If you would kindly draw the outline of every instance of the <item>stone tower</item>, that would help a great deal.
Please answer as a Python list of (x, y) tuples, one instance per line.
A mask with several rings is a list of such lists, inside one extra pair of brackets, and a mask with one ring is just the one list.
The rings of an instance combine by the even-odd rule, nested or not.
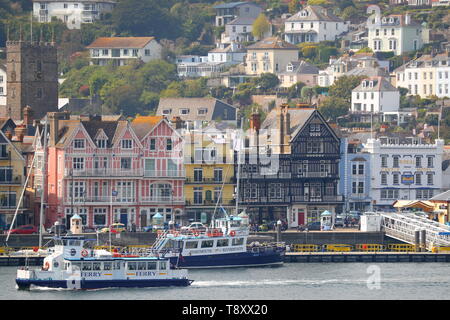
[(23, 111), (26, 106), (30, 106), (34, 113), (36, 120), (44, 117), (46, 113), (58, 110), (58, 79), (57, 52), (56, 47), (53, 42), (49, 43), (40, 41), (23, 41), (21, 39), (17, 41), (6, 41), (7, 61), (7, 93), (6, 110), (2, 110), (2, 114), (15, 120), (22, 120), (24, 115)]

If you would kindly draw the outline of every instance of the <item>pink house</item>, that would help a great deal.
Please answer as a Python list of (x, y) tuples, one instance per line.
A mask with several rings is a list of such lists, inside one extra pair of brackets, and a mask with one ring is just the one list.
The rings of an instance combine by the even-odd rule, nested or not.
[(46, 214), (47, 225), (58, 221), (69, 225), (70, 217), (75, 213), (81, 216), (85, 227), (98, 228), (117, 222), (124, 223), (129, 229), (134, 225), (139, 228), (151, 225), (153, 214), (160, 213), (167, 222), (173, 220), (180, 224), (184, 210), (184, 197), (183, 193), (184, 175), (181, 146), (182, 139), (164, 117), (138, 117), (131, 123), (118, 116), (71, 116), (67, 113), (49, 113), (50, 136), (48, 154), (48, 208)]

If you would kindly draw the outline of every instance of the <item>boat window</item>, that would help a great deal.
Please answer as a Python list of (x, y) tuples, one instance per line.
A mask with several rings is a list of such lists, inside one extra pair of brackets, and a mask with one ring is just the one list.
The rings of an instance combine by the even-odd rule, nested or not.
[(83, 262), (82, 265), (82, 270), (84, 271), (88, 271), (92, 270), (92, 263), (90, 262)]
[(146, 269), (151, 270), (156, 270), (157, 268), (157, 262), (155, 261), (150, 262), (146, 263), (148, 264), (148, 268)]
[(69, 262), (65, 262), (63, 265), (63, 270), (67, 270), (69, 268), (70, 264)]
[(114, 261), (116, 262), (113, 262), (113, 269), (116, 270), (120, 270), (120, 263), (122, 262), (118, 261)]
[(214, 241), (215, 240), (204, 240), (206, 241), (202, 241), (201, 246), (201, 248), (208, 248), (213, 247)]
[(80, 246), (80, 241), (78, 240), (70, 240), (68, 244), (70, 246)]
[(77, 262), (72, 262), (72, 271), (79, 270), (81, 270), (81, 263)]
[(243, 245), (244, 241), (244, 238), (233, 238), (232, 241), (232, 245), (235, 246), (239, 245)]
[(187, 241), (185, 245), (185, 248), (188, 249), (193, 249), (198, 247), (198, 241)]
[(128, 270), (136, 270), (136, 262), (128, 262)]
[(138, 270), (146, 270), (146, 262), (138, 262)]
[(104, 262), (103, 265), (103, 269), (108, 271), (111, 270), (112, 264), (111, 266), (111, 262)]
[(99, 262), (94, 262), (93, 265), (93, 270), (96, 271), (100, 271), (101, 269), (101, 263)]
[(218, 239), (217, 242), (217, 247), (221, 247), (228, 246), (229, 244), (229, 240), (227, 239)]
[(167, 266), (167, 265), (166, 261), (160, 261), (159, 264), (159, 269), (162, 270), (166, 270)]

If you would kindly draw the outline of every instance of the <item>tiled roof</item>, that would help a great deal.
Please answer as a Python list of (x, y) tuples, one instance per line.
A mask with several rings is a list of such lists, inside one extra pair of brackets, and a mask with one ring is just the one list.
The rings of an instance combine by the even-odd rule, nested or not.
[(94, 42), (90, 44), (87, 48), (142, 48), (146, 46), (150, 42), (156, 38), (153, 37), (98, 37)]
[(289, 50), (299, 50), (299, 48), (298, 47), (283, 40), (277, 37), (270, 37), (262, 40), (254, 44), (247, 47), (247, 49), (251, 50), (264, 49), (270, 49)]
[[(285, 21), (288, 21), (286, 22), (305, 21), (321, 21), (338, 22), (342, 22), (344, 21), (340, 18), (334, 15), (333, 13), (326, 9), (320, 6), (308, 6), (303, 9)], [(306, 17), (301, 15), (305, 10), (309, 13)]]
[[(301, 128), (311, 116), (314, 113), (315, 109), (311, 108), (288, 108), (288, 112), (290, 116), (290, 130), (289, 134), (293, 135), (293, 133)], [(277, 109), (273, 109), (267, 116), (261, 126), (262, 129), (277, 129)]]
[(132, 121), (131, 126), (138, 138), (141, 139), (143, 138), (165, 117), (161, 116), (138, 116)]

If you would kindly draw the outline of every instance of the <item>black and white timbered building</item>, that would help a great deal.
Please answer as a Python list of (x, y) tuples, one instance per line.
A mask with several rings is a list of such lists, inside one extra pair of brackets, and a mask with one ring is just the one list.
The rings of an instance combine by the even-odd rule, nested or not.
[(313, 108), (290, 108), (285, 105), (272, 110), (260, 127), (258, 115), (252, 115), (250, 122), (250, 129), (245, 142), (245, 152), (241, 152), (238, 156), (241, 162), (240, 183), (240, 206), (245, 208), (253, 222), (261, 224), (263, 220), (270, 221), (281, 219), (286, 221), (290, 227), (295, 227), (312, 222), (319, 221), (321, 213), (326, 210), (334, 213), (337, 207), (342, 205), (343, 201), (342, 196), (338, 195), (339, 169), (340, 154), (339, 150), (340, 139), (318, 111)]

